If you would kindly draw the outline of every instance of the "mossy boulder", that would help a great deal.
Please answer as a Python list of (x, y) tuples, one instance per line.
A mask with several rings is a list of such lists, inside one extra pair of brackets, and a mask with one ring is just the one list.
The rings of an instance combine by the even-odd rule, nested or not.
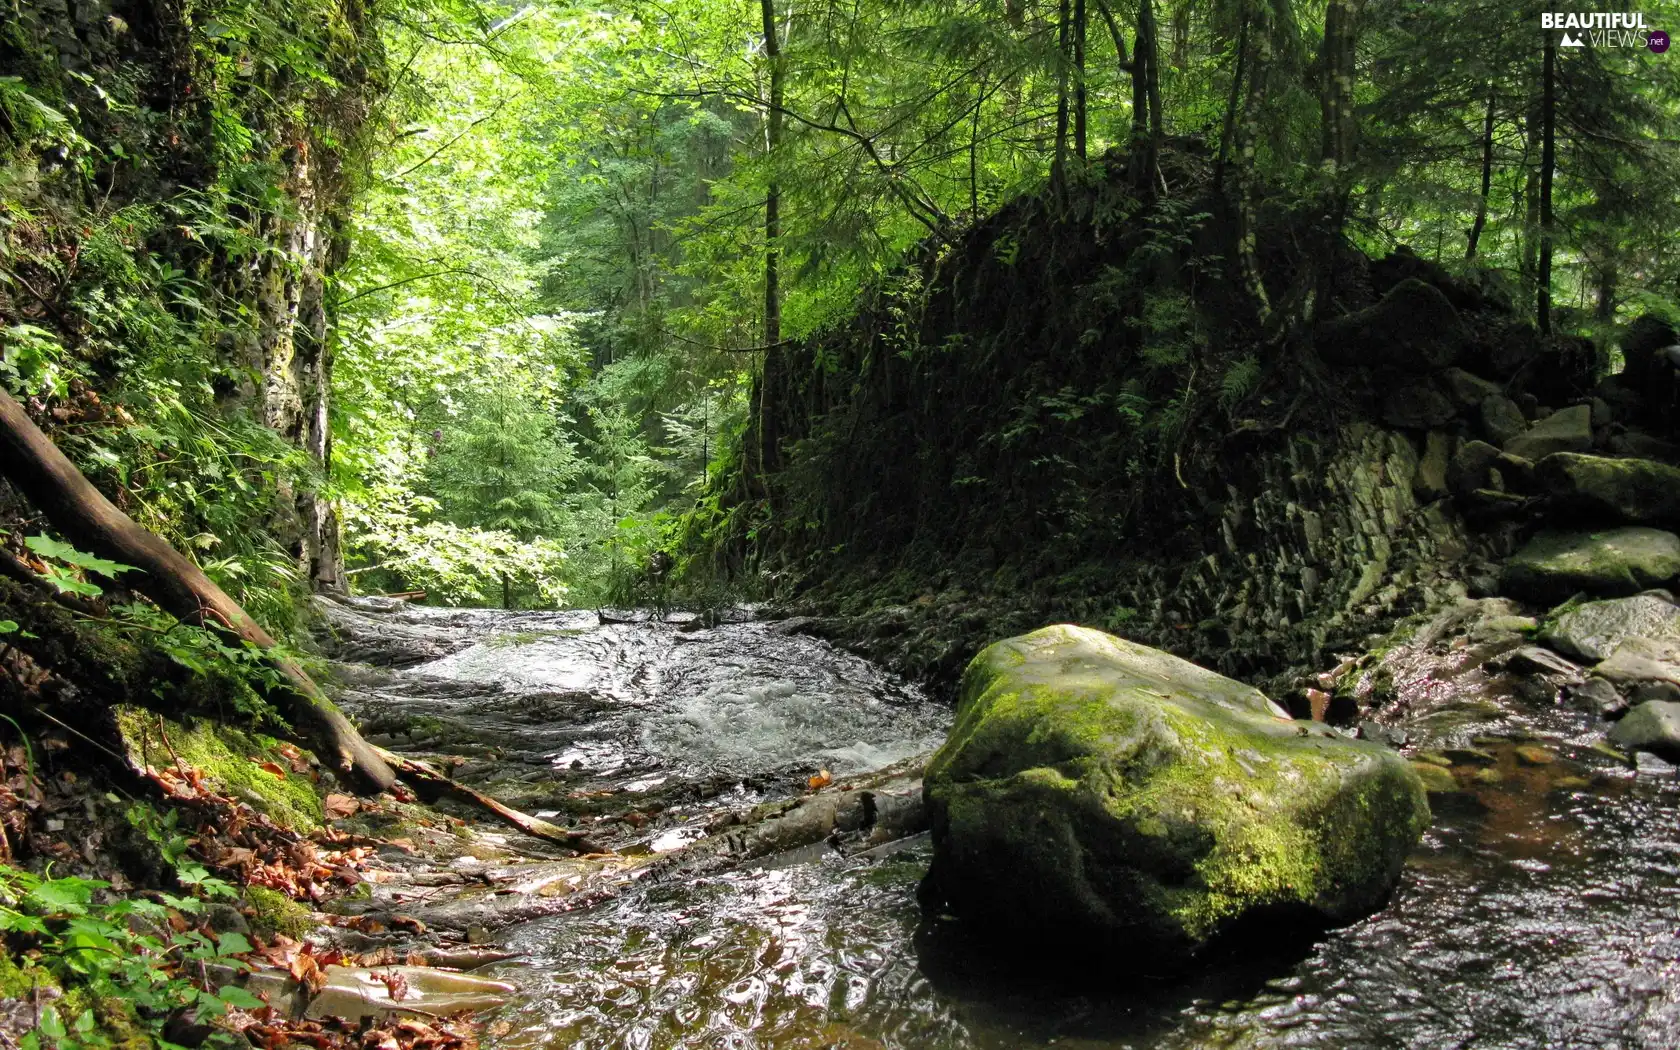
[(1373, 367), (1390, 367), (1416, 373), (1426, 373), (1449, 366), (1456, 360), (1468, 341), (1468, 333), (1457, 309), (1438, 288), (1414, 277), (1400, 281), (1378, 303), (1320, 325), (1317, 341), (1321, 354), (1335, 363)]
[(1595, 597), (1622, 597), (1665, 585), (1680, 575), (1680, 538), (1669, 532), (1641, 527), (1626, 527), (1594, 532), (1541, 532), (1506, 562), (1500, 584), (1505, 595), (1536, 602), (1555, 603), (1582, 592)]
[(1575, 453), (1558, 453), (1542, 459), (1535, 468), (1540, 483), (1554, 502), (1565, 509), (1605, 520), (1638, 524), (1680, 524), (1680, 468), (1646, 459), (1621, 459)]
[(1309, 929), (1350, 921), (1380, 907), (1429, 817), (1424, 786), (1402, 757), (1379, 744), (1349, 739), (1320, 724), (1292, 721), (1259, 691), (1165, 653), (1086, 628), (1058, 625), (994, 644), (978, 655), (964, 674), (955, 727), (927, 768), (924, 784), (936, 854), (924, 887), (924, 902), (971, 920), (978, 931), (1020, 944), (1088, 948), (1157, 971), (1182, 967), (1246, 920), (1279, 919)]

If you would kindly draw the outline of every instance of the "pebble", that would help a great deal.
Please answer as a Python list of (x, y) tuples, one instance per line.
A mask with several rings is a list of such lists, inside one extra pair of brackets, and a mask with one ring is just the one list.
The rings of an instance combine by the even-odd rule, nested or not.
[(1525, 765), (1536, 766), (1542, 766), (1551, 764), (1558, 760), (1556, 754), (1549, 749), (1535, 745), (1522, 745), (1513, 750), (1519, 762)]

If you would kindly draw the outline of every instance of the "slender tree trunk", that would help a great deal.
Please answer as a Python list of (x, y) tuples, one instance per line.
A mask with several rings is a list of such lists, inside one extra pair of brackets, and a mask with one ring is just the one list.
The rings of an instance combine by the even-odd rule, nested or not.
[(1074, 132), (1075, 154), (1082, 162), (1087, 156), (1087, 98), (1085, 62), (1086, 54), (1087, 22), (1086, 0), (1074, 0), (1073, 58), (1074, 74)]
[(1614, 319), (1617, 292), (1619, 281), (1619, 267), (1613, 259), (1604, 264), (1599, 270), (1595, 318), (1601, 322), (1608, 322)]
[(979, 222), (978, 184), (978, 146), (982, 113), (986, 93), (984, 78), (978, 85), (971, 126), (971, 135), (968, 152), (970, 211), (971, 222)]
[(1239, 31), (1232, 78), (1223, 123), (1222, 132), (1215, 160), (1213, 181), (1216, 192), (1222, 190), (1228, 154), (1233, 147), (1237, 129), (1238, 102), (1242, 95), (1242, 87), (1246, 71), (1250, 21), (1246, 9)]
[(1495, 89), (1490, 81), (1483, 123), (1480, 191), (1475, 218), (1467, 238), (1466, 261), (1474, 261), (1477, 255), (1480, 236), (1485, 228), (1489, 203), (1494, 145), (1495, 107)]
[(1173, 43), (1172, 54), (1174, 68), (1182, 71), (1189, 68), (1190, 6), (1186, 0), (1180, 0), (1173, 11), (1171, 22)]
[(502, 606), (504, 610), (512, 610), (511, 580), (506, 572), (501, 574), (502, 598)]
[(1059, 194), (1065, 188), (1066, 169), (1070, 116), (1070, 51), (1071, 19), (1070, 0), (1060, 0), (1058, 28), (1057, 111), (1054, 154), (1051, 181)]
[(1140, 0), (1132, 64), (1132, 121), (1131, 138), (1132, 182), (1137, 191), (1145, 197), (1154, 196), (1157, 173), (1161, 123), (1158, 78), (1159, 51), (1151, 0)]
[(262, 652), (279, 679), (271, 684), (256, 682), (253, 687), (284, 716), (302, 741), (352, 786), (374, 792), (387, 790), (396, 780), (393, 773), (303, 669), (293, 661), (273, 653), (277, 642), (196, 566), (162, 540), (141, 527), (106, 499), (33, 423), (15, 400), (0, 388), (0, 471), (75, 547), (140, 570), (129, 582), (170, 614), (189, 624), (222, 629)]
[(779, 41), (774, 0), (761, 0), (761, 5), (766, 57), (769, 68), (769, 109), (766, 120), (766, 137), (767, 159), (771, 173), (765, 204), (764, 345), (773, 346), (781, 342), (779, 276), (780, 241), (781, 237), (780, 196), (777, 167), (780, 163), (784, 124), (785, 70)]
[(1556, 50), (1555, 33), (1546, 32), (1542, 96), (1542, 152), (1540, 178), (1540, 246), (1537, 277), (1537, 324), (1541, 332), (1548, 334), (1552, 331), (1551, 279), (1554, 247), (1553, 208), (1553, 185), (1555, 162), (1555, 129), (1556, 91), (1555, 82)]
[(1266, 14), (1265, 0), (1248, 5), (1256, 22), (1247, 33), (1251, 51), (1244, 104), (1238, 133), (1240, 164), (1237, 208), (1239, 221), (1239, 264), (1262, 325), (1270, 322), (1272, 309), (1257, 260), (1258, 156), (1262, 102), (1265, 96), (1271, 57), (1271, 36)]

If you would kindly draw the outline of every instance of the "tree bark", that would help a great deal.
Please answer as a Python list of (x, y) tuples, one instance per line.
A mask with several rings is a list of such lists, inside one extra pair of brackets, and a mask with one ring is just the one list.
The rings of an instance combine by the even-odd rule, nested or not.
[(1085, 66), (1086, 62), (1087, 14), (1086, 0), (1074, 0), (1073, 21), (1074, 129), (1074, 153), (1082, 162), (1087, 156), (1087, 96)]
[(780, 191), (775, 168), (780, 161), (784, 125), (783, 114), (785, 93), (784, 68), (779, 41), (774, 0), (761, 0), (765, 53), (769, 68), (769, 110), (766, 116), (766, 149), (771, 175), (767, 190), (765, 205), (764, 344), (772, 347), (781, 341), (779, 279), (780, 233)]
[(1057, 79), (1058, 84), (1054, 158), (1052, 163), (1051, 182), (1059, 195), (1065, 189), (1066, 169), (1070, 119), (1070, 72), (1071, 60), (1070, 51), (1071, 19), (1070, 0), (1060, 0), (1058, 19)]
[(1556, 91), (1555, 86), (1556, 46), (1555, 33), (1547, 30), (1545, 43), (1542, 96), (1542, 152), (1540, 178), (1540, 246), (1537, 277), (1537, 326), (1544, 335), (1552, 332), (1551, 302), (1551, 276), (1553, 260), (1553, 185), (1555, 162), (1555, 129)]
[(1480, 191), (1475, 218), (1467, 237), (1466, 261), (1474, 261), (1477, 255), (1480, 237), (1485, 227), (1489, 203), (1494, 145), (1495, 105), (1495, 90), (1490, 82), (1483, 123)]
[(199, 568), (110, 503), (30, 420), (18, 402), (0, 389), (0, 470), (75, 547), (141, 570), (133, 586), (183, 622), (225, 630), (262, 651), (284, 684), (254, 686), (291, 724), (300, 741), (358, 791), (386, 791), (396, 780), (391, 769), (360, 736), (322, 690), (296, 663), (272, 653), (276, 642)]

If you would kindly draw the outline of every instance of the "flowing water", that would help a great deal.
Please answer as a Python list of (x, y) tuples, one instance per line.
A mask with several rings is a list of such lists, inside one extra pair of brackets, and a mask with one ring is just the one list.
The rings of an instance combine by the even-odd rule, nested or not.
[[(850, 857), (819, 850), (705, 877), (650, 880), (604, 905), (515, 927), (500, 939), (525, 957), (496, 971), (524, 987), (523, 1001), (491, 1019), (489, 1045), (507, 1050), (690, 1048), (862, 1048), (1521, 1047), (1651, 1048), (1680, 1046), (1680, 791), (1670, 771), (1630, 772), (1590, 752), (1576, 722), (1542, 715), (1526, 725), (1565, 757), (1551, 764), (1527, 764), (1509, 743), (1482, 748), (1483, 773), (1461, 777), (1463, 792), (1432, 797), (1437, 816), (1385, 910), (1289, 953), (1173, 983), (1103, 976), (1099, 967), (1058, 958), (1000, 959), (963, 941), (948, 922), (924, 920), (913, 894), (929, 852), (918, 838)], [(599, 626), (586, 616), (412, 611), (414, 622), (478, 639), (471, 647), (392, 676), (373, 694), (424, 711), (485, 743), (490, 761), (519, 768), (532, 795), (663, 793), (652, 823), (620, 830), (650, 850), (695, 837), (681, 832), (720, 800), (787, 795), (818, 767), (845, 777), (931, 748), (949, 720), (944, 710), (861, 660), (769, 624), (744, 623), (688, 632), (657, 624)]]

